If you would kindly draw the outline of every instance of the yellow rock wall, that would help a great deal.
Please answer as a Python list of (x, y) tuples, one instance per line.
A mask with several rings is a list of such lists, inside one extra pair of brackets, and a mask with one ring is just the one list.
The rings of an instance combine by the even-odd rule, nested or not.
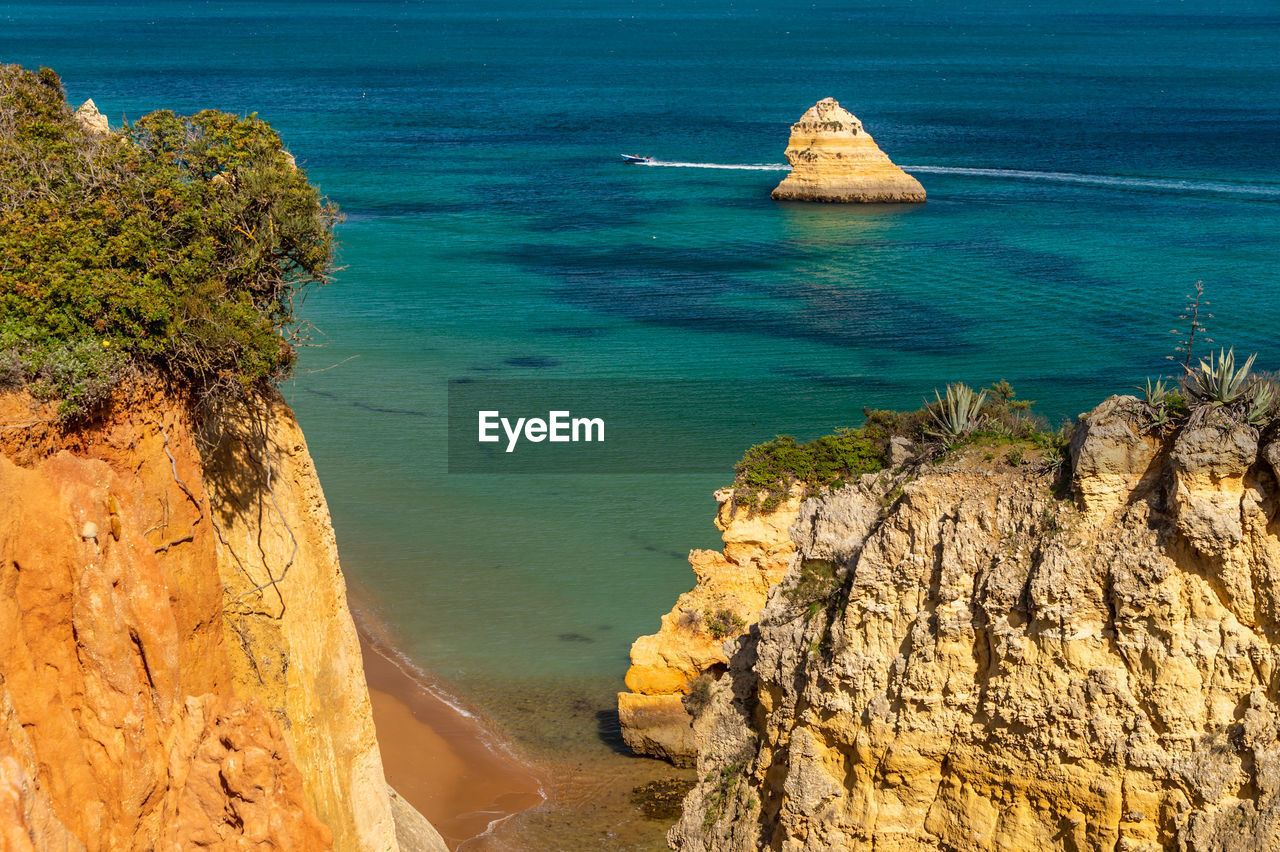
[(792, 128), (785, 156), (792, 170), (772, 193), (774, 200), (837, 202), (880, 202), (884, 203), (925, 202), (927, 193), (918, 181), (894, 164), (881, 150), (856, 117), (845, 110), (832, 98), (826, 98), (811, 107)]
[(798, 492), (768, 513), (756, 513), (734, 503), (732, 489), (722, 489), (714, 494), (718, 504), (715, 526), (722, 532), (723, 551), (693, 550), (688, 557), (697, 580), (694, 589), (681, 595), (672, 610), (662, 617), (659, 633), (638, 638), (631, 648), (631, 665), (624, 680), (629, 691), (618, 693), (619, 711), (624, 738), (635, 752), (663, 758), (679, 764), (690, 763), (694, 755), (690, 717), (682, 702), (698, 675), (728, 663), (724, 643), (741, 635), (757, 620), (769, 590), (784, 574), (794, 549), (789, 532), (802, 498)]
[(742, 640), (694, 725), (699, 780), (668, 840), (680, 850), (948, 850), (1076, 850), (1266, 852), (1280, 848), (1280, 591), (1280, 442), (1215, 411), (1169, 435), (1156, 430), (1133, 398), (1112, 398), (1082, 420), (1072, 445), (1072, 496), (1054, 497), (1054, 470), (1033, 458), (1017, 469), (978, 447), (917, 470), (898, 498), (862, 484), (805, 503), (793, 528), (798, 552), (792, 568), (769, 596), (757, 636)]
[(335, 848), (381, 852), (396, 849), (394, 824), (372, 719), (358, 640), (349, 609), (327, 505), (301, 430), (287, 405), (273, 397), (257, 413), (241, 409), (224, 412), (217, 432), (221, 442), (211, 454), (206, 476), (218, 526), (218, 567), (224, 591), (226, 638), (236, 692), (261, 699), (281, 723), (285, 739), (303, 777), (308, 798), (319, 817), (334, 831)]

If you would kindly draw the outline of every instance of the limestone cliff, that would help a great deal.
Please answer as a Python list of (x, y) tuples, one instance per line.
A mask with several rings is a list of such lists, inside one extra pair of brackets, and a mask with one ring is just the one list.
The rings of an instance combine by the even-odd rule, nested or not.
[(714, 493), (719, 506), (715, 522), (724, 542), (724, 551), (692, 550), (688, 558), (698, 582), (692, 590), (680, 596), (672, 611), (662, 617), (659, 633), (637, 639), (631, 649), (631, 665), (625, 681), (629, 691), (617, 694), (623, 739), (638, 754), (663, 758), (679, 765), (692, 765), (695, 756), (690, 717), (683, 700), (702, 673), (722, 671), (728, 663), (724, 643), (743, 634), (757, 620), (769, 589), (780, 580), (795, 549), (788, 533), (801, 501), (798, 493), (768, 513), (756, 513), (734, 503), (732, 488)]
[(206, 449), (202, 455), (188, 411), (163, 392), (139, 389), (119, 397), (101, 422), (68, 432), (58, 427), (50, 409), (17, 392), (0, 396), (0, 677), (0, 848), (117, 850), (210, 848), (384, 850), (399, 848), (372, 724), (359, 651), (323, 497), (297, 423), (280, 399), (263, 400), (258, 412), (227, 411), (205, 425)]
[(793, 126), (785, 155), (791, 171), (772, 192), (772, 198), (779, 200), (833, 202), (925, 202), (926, 194), (919, 181), (894, 164), (881, 150), (856, 117), (844, 110), (834, 98), (825, 98), (807, 110)]
[(729, 668), (695, 722), (699, 780), (668, 840), (680, 850), (1218, 850), (1280, 850), (1280, 667), (1280, 438), (1211, 411), (1172, 432), (1161, 432), (1132, 398), (1113, 398), (1080, 420), (1071, 443), (1071, 493), (1054, 490), (1055, 470), (1030, 454), (1021, 467), (972, 447), (885, 484), (873, 479), (804, 503), (791, 533), (798, 549), (784, 578), (771, 593), (757, 628), (734, 645)]

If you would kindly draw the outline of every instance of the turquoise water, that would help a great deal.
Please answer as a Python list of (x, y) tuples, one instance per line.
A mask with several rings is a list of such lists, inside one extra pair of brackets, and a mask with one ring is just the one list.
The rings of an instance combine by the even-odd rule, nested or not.
[[(689, 548), (716, 546), (711, 491), (729, 480), (729, 461), (744, 447), (783, 430), (809, 437), (858, 420), (861, 407), (917, 407), (922, 395), (952, 379), (982, 384), (1006, 377), (1054, 423), (1169, 367), (1175, 315), (1199, 278), (1213, 303), (1210, 335), (1280, 369), (1280, 281), (1280, 18), (1273, 3), (1077, 3), (1070, 13), (1009, 2), (955, 3), (500, 2), (2, 4), (0, 57), (59, 70), (74, 104), (91, 96), (114, 123), (159, 107), (257, 111), (279, 129), (301, 165), (346, 212), (337, 283), (308, 297), (303, 311), (324, 347), (308, 350), (286, 393), (298, 411), (326, 488), (348, 574), (414, 658), (501, 718), (552, 683), (558, 700), (607, 709), (634, 636), (649, 632), (693, 578), (683, 557)], [(741, 404), (700, 438), (725, 448), (726, 468), (718, 473), (471, 476), (445, 472), (445, 383), (452, 378), (604, 378), (713, 379), (741, 390)], [(905, 209), (783, 205), (769, 201), (790, 123), (822, 96), (838, 97), (897, 162), (915, 169), (930, 194), (927, 205)], [(597, 736), (589, 713), (553, 733), (526, 727), (520, 735), (571, 746)], [(657, 400), (675, 438), (700, 400), (675, 396)], [(646, 153), (668, 163), (765, 166), (755, 169), (621, 165), (619, 152)], [(763, 390), (783, 378), (794, 394)]]

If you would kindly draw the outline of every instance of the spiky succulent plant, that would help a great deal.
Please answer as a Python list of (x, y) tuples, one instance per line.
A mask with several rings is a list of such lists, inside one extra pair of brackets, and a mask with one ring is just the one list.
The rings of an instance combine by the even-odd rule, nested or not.
[(928, 406), (931, 417), (938, 430), (936, 434), (945, 440), (950, 441), (974, 431), (984, 422), (985, 418), (981, 410), (986, 401), (987, 395), (985, 391), (977, 392), (963, 383), (948, 384), (943, 397), (935, 388), (935, 404)]
[(1258, 425), (1269, 419), (1276, 407), (1275, 391), (1270, 381), (1260, 380), (1254, 383), (1249, 392), (1248, 408), (1246, 414), (1248, 422), (1252, 425)]
[(1234, 348), (1224, 351), (1220, 350), (1216, 357), (1211, 355), (1209, 361), (1201, 360), (1197, 371), (1192, 371), (1187, 380), (1187, 391), (1198, 402), (1221, 405), (1228, 405), (1241, 399), (1250, 388), (1248, 381), (1249, 372), (1256, 358), (1256, 354), (1250, 356), (1241, 367), (1237, 368), (1235, 364)]
[(1172, 388), (1163, 378), (1158, 378), (1153, 382), (1149, 376), (1145, 381), (1144, 385), (1136, 388), (1144, 393), (1144, 403), (1155, 408), (1160, 408), (1167, 404)]

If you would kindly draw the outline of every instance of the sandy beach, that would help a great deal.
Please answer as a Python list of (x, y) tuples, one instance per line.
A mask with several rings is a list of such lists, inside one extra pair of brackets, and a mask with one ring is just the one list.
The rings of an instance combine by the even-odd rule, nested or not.
[(361, 642), (365, 670), (387, 781), (434, 824), (452, 849), (471, 848), (472, 842), (502, 820), (542, 803), (544, 782), (538, 773), (504, 748), (479, 721), (451, 703), (405, 670), (389, 650), (361, 629)]
[[(387, 781), (436, 826), (450, 848), (464, 852), (535, 852), (573, 848), (593, 848), (647, 852), (667, 849), (664, 835), (672, 820), (648, 819), (632, 801), (632, 790), (639, 785), (662, 779), (691, 779), (693, 773), (654, 760), (634, 757), (621, 744), (609, 694), (572, 696), (564, 686), (551, 684), (514, 702), (501, 722), (487, 723), (400, 657), (375, 616), (357, 602), (352, 609), (360, 636), (366, 676)], [(498, 728), (512, 725), (527, 741), (539, 731), (547, 744), (533, 754), (518, 754)], [(597, 729), (599, 736), (554, 743), (548, 732), (565, 729)]]

